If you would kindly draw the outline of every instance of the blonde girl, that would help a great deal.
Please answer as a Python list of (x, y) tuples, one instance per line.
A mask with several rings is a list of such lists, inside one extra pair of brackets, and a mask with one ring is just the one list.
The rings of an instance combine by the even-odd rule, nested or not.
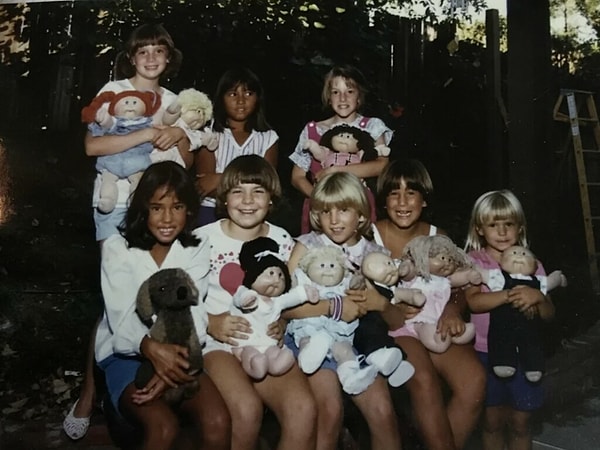
[[(294, 164), (291, 176), (291, 184), (305, 197), (301, 227), (301, 233), (307, 233), (309, 229), (309, 200), (314, 184), (319, 179), (332, 172), (343, 171), (351, 173), (360, 178), (365, 178), (377, 176), (388, 161), (388, 157), (379, 157), (375, 160), (344, 166), (333, 166), (323, 170), (320, 163), (312, 158), (309, 152), (305, 151), (305, 144), (309, 139), (319, 142), (325, 132), (337, 125), (346, 124), (360, 128), (368, 132), (375, 141), (375, 145), (382, 144), (389, 145), (393, 135), (393, 131), (387, 127), (381, 119), (364, 117), (359, 111), (364, 104), (367, 91), (364, 76), (357, 68), (349, 65), (335, 66), (326, 74), (321, 95), (323, 107), (334, 114), (324, 120), (308, 122), (304, 127), (294, 151), (289, 157)], [(374, 209), (370, 210), (369, 218), (374, 219)]]
[[(311, 196), (310, 220), (315, 231), (299, 236), (292, 252), (288, 265), (292, 273), (299, 261), (309, 248), (326, 245), (337, 246), (343, 249), (347, 256), (348, 262), (356, 267), (360, 267), (364, 254), (381, 248), (365, 237), (371, 235), (370, 206), (361, 181), (354, 175), (344, 172), (337, 172), (325, 176), (316, 184)], [(364, 392), (350, 397), (361, 412), (367, 423), (371, 434), (371, 449), (377, 450), (402, 448), (396, 417), (385, 378), (377, 375), (374, 381)], [(317, 437), (317, 450), (332, 450), (336, 448), (342, 425), (343, 415), (342, 390), (334, 367), (324, 365), (308, 378), (318, 409), (319, 425)], [(362, 291), (348, 291), (343, 298), (342, 320), (350, 322), (362, 316), (369, 310), (382, 309), (387, 300), (382, 298), (380, 304), (365, 305), (366, 293)], [(286, 311), (285, 317), (291, 319), (328, 315), (330, 301), (323, 300), (315, 305), (305, 305)], [(293, 347), (293, 341), (288, 344)]]
[[(225, 218), (199, 228), (199, 234), (210, 241), (210, 267), (208, 277), (208, 292), (205, 303), (209, 316), (208, 332), (209, 336), (204, 353), (204, 365), (227, 404), (232, 420), (232, 448), (238, 450), (254, 450), (257, 446), (265, 406), (272, 410), (279, 421), (281, 432), (278, 449), (293, 450), (313, 449), (315, 445), (316, 429), (316, 406), (306, 378), (296, 364), (286, 374), (276, 377), (268, 375), (259, 382), (249, 377), (230, 349), (242, 339), (247, 339), (251, 331), (250, 324), (245, 318), (229, 314), (233, 294), (242, 283), (243, 273), (239, 264), (239, 254), (243, 243), (261, 236), (269, 237), (279, 244), (280, 259), (287, 261), (294, 241), (285, 230), (266, 221), (268, 213), (281, 197), (281, 188), (278, 176), (272, 166), (263, 158), (257, 155), (247, 155), (236, 158), (225, 168), (216, 192), (217, 208), (225, 214)], [(273, 337), (281, 338), (282, 332), (275, 322), (271, 328)]]
[(199, 226), (216, 221), (215, 193), (223, 172), (229, 163), (238, 156), (255, 154), (265, 158), (273, 167), (277, 167), (279, 137), (266, 120), (265, 109), (265, 94), (263, 86), (255, 73), (244, 67), (227, 70), (220, 78), (214, 98), (214, 129), (219, 135), (219, 143), (215, 152), (203, 147), (195, 154), (196, 186), (198, 191), (203, 197), (199, 217)]
[[(429, 352), (418, 339), (407, 336), (396, 336), (395, 331), (402, 327), (405, 319), (414, 317), (421, 310), (404, 305), (392, 306), (387, 302), (382, 313), (396, 342), (407, 353), (407, 359), (415, 368), (415, 374), (406, 384), (410, 396), (413, 415), (418, 429), (426, 447), (431, 450), (463, 448), (475, 426), (481, 410), (485, 384), (485, 373), (472, 347), (468, 345), (451, 345), (446, 352), (440, 354)], [(377, 202), (384, 215), (375, 225), (375, 240), (389, 249), (393, 258), (400, 258), (406, 244), (414, 237), (447, 233), (426, 221), (426, 213), (431, 204), (433, 193), (433, 183), (424, 165), (419, 160), (410, 159), (392, 161), (378, 177), (377, 190)], [(465, 328), (465, 323), (460, 314), (466, 309), (465, 297), (459, 293), (453, 295), (445, 307), (436, 327), (443, 339), (463, 335)], [(449, 401), (445, 401), (443, 393), (443, 382), (448, 385), (450, 392)]]
[[(472, 312), (471, 319), (475, 326), (476, 332), (475, 348), (481, 361), (487, 369), (485, 407), (483, 416), (482, 441), (484, 450), (500, 450), (506, 448), (514, 450), (531, 449), (532, 441), (530, 422), (532, 412), (543, 405), (543, 393), (541, 383), (533, 383), (528, 381), (522, 368), (518, 367), (515, 375), (509, 378), (498, 378), (488, 366), (488, 349), (487, 342), (489, 323), (489, 311), (498, 306), (509, 303), (526, 315), (539, 315), (542, 320), (550, 320), (554, 315), (554, 307), (549, 297), (544, 295), (540, 290), (526, 286), (519, 286), (509, 290), (490, 292), (486, 285), (468, 288), (466, 294), (468, 304)], [(518, 198), (510, 190), (498, 190), (484, 193), (476, 201), (472, 209), (465, 249), (476, 264), (485, 269), (499, 269), (502, 252), (513, 245), (528, 246), (525, 214)], [(545, 275), (543, 267), (538, 260), (538, 270), (535, 275)]]

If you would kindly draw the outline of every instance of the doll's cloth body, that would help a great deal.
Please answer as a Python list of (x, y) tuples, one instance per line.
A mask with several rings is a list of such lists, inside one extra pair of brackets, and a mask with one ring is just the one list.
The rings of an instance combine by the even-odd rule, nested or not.
[[(293, 288), (288, 292), (279, 296), (271, 298), (261, 295), (246, 287), (241, 285), (233, 296), (233, 301), (230, 311), (231, 315), (242, 317), (248, 320), (252, 329), (252, 333), (248, 335), (248, 340), (238, 339), (238, 347), (253, 346), (263, 353), (269, 347), (278, 345), (278, 341), (267, 335), (268, 326), (280, 318), (282, 310), (295, 306), (308, 300), (307, 294), (303, 285), (299, 285)], [(257, 306), (252, 312), (246, 313), (236, 306), (241, 304), (241, 299), (250, 293), (254, 293), (257, 297)]]
[[(288, 325), (287, 330), (294, 338), (295, 344), (300, 348), (300, 341), (304, 338), (309, 338), (319, 332), (325, 332), (335, 341), (339, 342), (344, 341), (352, 344), (354, 333), (358, 325), (359, 321), (355, 320), (349, 323), (342, 320), (335, 320), (322, 314), (321, 316), (302, 318), (304, 319), (292, 319)], [(324, 299), (330, 299), (337, 295), (344, 296), (350, 280), (350, 276), (346, 276), (341, 283), (335, 286), (322, 286), (317, 284), (310, 280), (306, 274), (300, 269), (296, 269), (295, 274), (299, 285), (309, 284), (317, 288), (319, 292), (319, 298)], [(332, 357), (329, 353), (327, 357)]]
[[(542, 330), (542, 320), (537, 314), (530, 320), (521, 312), (510, 304), (504, 304), (490, 310), (490, 321), (488, 333), (488, 344), (489, 362), (492, 367), (500, 366), (517, 367), (519, 362), (525, 372), (544, 372), (544, 352)], [(499, 277), (494, 275), (495, 281), (491, 283), (492, 275), (488, 287), (493, 291), (512, 288), (519, 285), (525, 285), (537, 289), (541, 289), (545, 295), (546, 291), (540, 288), (545, 285), (547, 277), (541, 276), (512, 275), (499, 269), (494, 270), (499, 273), (504, 282), (502, 286), (498, 286)]]
[[(144, 142), (117, 154), (98, 156), (96, 163), (96, 170), (99, 172), (107, 171), (115, 175), (120, 179), (124, 179), (138, 172), (144, 171), (152, 162), (150, 156), (154, 148), (151, 142)], [(95, 122), (88, 125), (89, 130), (93, 136), (116, 135), (126, 135), (134, 131), (152, 127), (152, 117), (143, 117), (136, 119), (126, 119), (117, 117), (113, 126), (108, 129), (103, 129), (100, 125)]]
[(325, 168), (333, 166), (344, 166), (352, 164), (357, 164), (362, 162), (362, 158), (363, 152), (355, 153), (351, 153), (337, 152), (327, 149), (325, 157), (321, 163), (321, 167)]
[(451, 288), (450, 281), (445, 277), (431, 275), (431, 280), (427, 281), (423, 277), (419, 276), (408, 282), (402, 282), (400, 287), (416, 289), (420, 289), (426, 297), (426, 301), (423, 306), (422, 311), (413, 318), (405, 321), (405, 325), (397, 332), (397, 336), (411, 336), (417, 338), (417, 334), (414, 325), (417, 323), (436, 324), (444, 309), (451, 295)]

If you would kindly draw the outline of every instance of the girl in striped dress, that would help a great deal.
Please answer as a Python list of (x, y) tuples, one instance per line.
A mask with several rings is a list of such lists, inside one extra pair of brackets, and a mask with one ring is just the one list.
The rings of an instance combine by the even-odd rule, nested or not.
[(265, 158), (273, 167), (277, 167), (279, 137), (266, 120), (264, 110), (264, 90), (257, 76), (247, 68), (239, 68), (226, 71), (219, 80), (214, 99), (214, 121), (213, 130), (219, 133), (219, 144), (215, 152), (203, 147), (195, 154), (196, 182), (196, 189), (203, 198), (197, 224), (204, 225), (216, 221), (214, 194), (222, 174), (231, 161), (239, 156), (255, 154)]

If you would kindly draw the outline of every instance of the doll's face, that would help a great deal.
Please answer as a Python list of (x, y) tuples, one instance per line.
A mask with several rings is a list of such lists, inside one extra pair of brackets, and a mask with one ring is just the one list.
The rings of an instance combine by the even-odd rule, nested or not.
[(200, 108), (190, 108), (182, 112), (181, 118), (185, 123), (190, 124), (196, 122), (204, 124), (205, 122), (204, 111)]
[(115, 115), (117, 117), (129, 119), (133, 119), (139, 117), (144, 116), (146, 109), (146, 105), (139, 97), (133, 96), (126, 96), (118, 100), (114, 107)]
[(349, 132), (342, 132), (332, 137), (331, 143), (332, 149), (337, 152), (354, 154), (359, 152), (358, 143), (357, 139)]
[(285, 278), (282, 269), (279, 267), (274, 266), (266, 269), (259, 275), (251, 286), (251, 288), (260, 294), (269, 297), (275, 297), (281, 295), (285, 289)]
[(321, 286), (336, 286), (343, 280), (345, 273), (345, 269), (336, 258), (326, 256), (314, 261), (308, 266), (307, 274), (310, 279)]
[(454, 273), (457, 268), (457, 264), (453, 257), (446, 251), (441, 251), (436, 254), (429, 257), (429, 269), (431, 274), (439, 276), (444, 277), (448, 276)]
[(536, 271), (537, 265), (535, 257), (531, 251), (521, 246), (512, 246), (503, 251), (500, 263), (502, 269), (511, 274), (533, 275)]
[(384, 254), (373, 252), (364, 257), (362, 267), (362, 271), (365, 276), (371, 280), (372, 280), (387, 286), (394, 286), (398, 281), (399, 275), (397, 267), (392, 258)]

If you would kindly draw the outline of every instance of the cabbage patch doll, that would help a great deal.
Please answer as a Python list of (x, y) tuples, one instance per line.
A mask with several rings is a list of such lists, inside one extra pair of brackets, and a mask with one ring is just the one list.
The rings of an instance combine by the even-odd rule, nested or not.
[[(161, 99), (159, 95), (149, 91), (126, 90), (119, 93), (108, 91), (103, 92), (93, 99), (91, 103), (82, 110), (82, 121), (88, 124), (88, 128), (93, 136), (116, 135), (126, 135), (134, 131), (152, 127), (152, 116), (157, 112), (161, 105)], [(109, 213), (115, 208), (118, 197), (117, 180), (122, 179), (128, 179), (130, 183), (130, 192), (134, 191), (144, 171), (151, 163), (150, 154), (153, 150), (153, 144), (149, 141), (137, 145), (119, 153), (97, 157), (96, 164), (96, 169), (101, 175), (98, 208), (101, 213)], [(108, 109), (101, 107), (108, 102)]]

